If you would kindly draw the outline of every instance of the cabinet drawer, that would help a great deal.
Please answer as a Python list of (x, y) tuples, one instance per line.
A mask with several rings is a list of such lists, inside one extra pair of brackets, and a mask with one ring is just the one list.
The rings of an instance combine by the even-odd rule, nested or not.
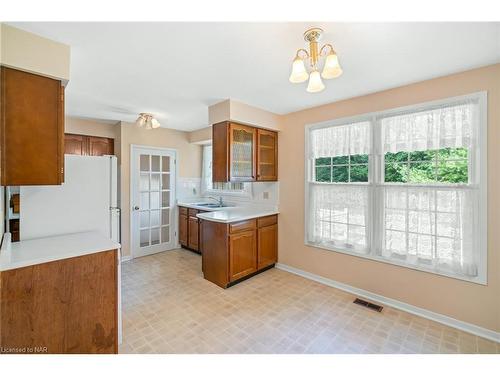
[(256, 229), (256, 221), (257, 220), (253, 219), (251, 220), (247, 220), (231, 224), (230, 225), (230, 234), (242, 231)]
[(189, 208), (188, 211), (189, 215), (187, 216), (191, 217), (196, 218), (196, 215), (200, 212), (196, 209)]
[(186, 215), (187, 217), (188, 213), (188, 209), (185, 207), (179, 207), (179, 213), (182, 215)]
[(266, 226), (273, 225), (277, 223), (277, 215), (271, 215), (273, 216), (261, 217), (263, 218), (258, 218), (258, 227), (260, 228)]

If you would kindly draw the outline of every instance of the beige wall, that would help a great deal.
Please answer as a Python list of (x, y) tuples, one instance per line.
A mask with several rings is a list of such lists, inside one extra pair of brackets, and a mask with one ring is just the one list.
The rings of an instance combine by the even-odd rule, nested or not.
[[(284, 119), (284, 127), (279, 139), (280, 169), (280, 201), (279, 262), (325, 277), (442, 314), (495, 331), (500, 331), (500, 174), (499, 170), (500, 160), (500, 64), (435, 79), (288, 114)], [(488, 282), (488, 286), (481, 285), (343, 254), (311, 247), (304, 246), (304, 126), (308, 124), (355, 115), (476, 92), (488, 90)]]
[(70, 47), (64, 44), (56, 42), (5, 24), (0, 24), (2, 41), (1, 46), (1, 64), (10, 67), (42, 75), (54, 78), (59, 79), (65, 82), (69, 81), (70, 75)]
[(209, 124), (212, 125), (224, 121), (230, 120), (238, 122), (257, 126), (274, 130), (280, 130), (283, 116), (240, 102), (230, 99), (229, 99), (213, 105), (209, 107)]
[(132, 144), (177, 149), (177, 173), (178, 177), (201, 177), (201, 156), (202, 150), (201, 146), (189, 143), (189, 133), (180, 131), (162, 128), (151, 130), (140, 129), (133, 124), (122, 122), (120, 126), (120, 133), (119, 137), (121, 145), (120, 155), (121, 169), (121, 188), (122, 232), (122, 243), (123, 255), (127, 256), (131, 254), (130, 245), (130, 210), (131, 206), (130, 197), (130, 149)]
[(204, 128), (189, 132), (189, 142), (192, 143), (199, 143), (199, 144), (211, 142), (212, 138), (212, 127), (211, 126)]
[(119, 122), (96, 120), (84, 119), (72, 117), (65, 117), (65, 133), (79, 134), (82, 135), (96, 136), (110, 138), (115, 138), (118, 136), (120, 129)]

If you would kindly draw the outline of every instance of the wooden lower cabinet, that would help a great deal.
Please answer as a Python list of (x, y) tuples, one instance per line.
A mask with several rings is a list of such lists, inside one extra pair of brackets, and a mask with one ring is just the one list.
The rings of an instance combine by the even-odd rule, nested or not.
[(229, 236), (229, 281), (232, 282), (257, 271), (257, 232), (254, 230), (247, 230)]
[(116, 249), (93, 254), (61, 260), (0, 272), (0, 345), (3, 353), (116, 353), (118, 349), (118, 288), (117, 269), (118, 255)]
[(202, 269), (204, 274), (204, 278), (224, 288), (228, 287), (236, 282), (273, 266), (277, 261), (277, 214), (265, 217), (228, 224), (214, 222), (206, 220), (201, 220), (201, 228), (200, 243), (203, 247)]
[(196, 215), (206, 211), (183, 207), (179, 207), (179, 242), (181, 246), (199, 253), (201, 253), (200, 238), (200, 221)]

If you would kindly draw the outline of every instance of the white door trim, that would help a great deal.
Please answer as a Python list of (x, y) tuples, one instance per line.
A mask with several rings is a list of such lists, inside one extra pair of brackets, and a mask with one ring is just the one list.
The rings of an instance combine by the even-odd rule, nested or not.
[(177, 198), (176, 193), (176, 188), (178, 175), (177, 164), (178, 156), (177, 149), (143, 145), (132, 144), (130, 145), (129, 164), (129, 176), (130, 174), (129, 183), (129, 233), (130, 255), (127, 260), (133, 259), (139, 256), (136, 252), (134, 238), (134, 221), (133, 217), (134, 213), (133, 206), (134, 200), (133, 193), (135, 180), (134, 161), (134, 153), (139, 150), (154, 151), (166, 151), (173, 154), (174, 164), (174, 172), (173, 174), (174, 180), (171, 184), (171, 195), (172, 203), (171, 226), (173, 230), (171, 231), (172, 239), (172, 249), (176, 249), (178, 242), (178, 219), (174, 209)]

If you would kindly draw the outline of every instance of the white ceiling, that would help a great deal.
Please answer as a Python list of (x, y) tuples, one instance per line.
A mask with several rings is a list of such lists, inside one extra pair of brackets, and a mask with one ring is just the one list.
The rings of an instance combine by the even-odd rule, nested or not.
[[(500, 23), (191, 23), (10, 23), (10, 25), (71, 45), (71, 76), (67, 91), (67, 115), (110, 120), (134, 121), (140, 111), (155, 113), (164, 127), (186, 130), (194, 130), (208, 125), (208, 105), (230, 98), (281, 114), (360, 95), (473, 68), (500, 62)], [(297, 49), (306, 46), (301, 35), (310, 26), (321, 26), (325, 31), (323, 42), (333, 43), (345, 72), (340, 78), (326, 81), (326, 89), (322, 93), (310, 94), (305, 91), (306, 84), (292, 84), (288, 82), (291, 62)]]

